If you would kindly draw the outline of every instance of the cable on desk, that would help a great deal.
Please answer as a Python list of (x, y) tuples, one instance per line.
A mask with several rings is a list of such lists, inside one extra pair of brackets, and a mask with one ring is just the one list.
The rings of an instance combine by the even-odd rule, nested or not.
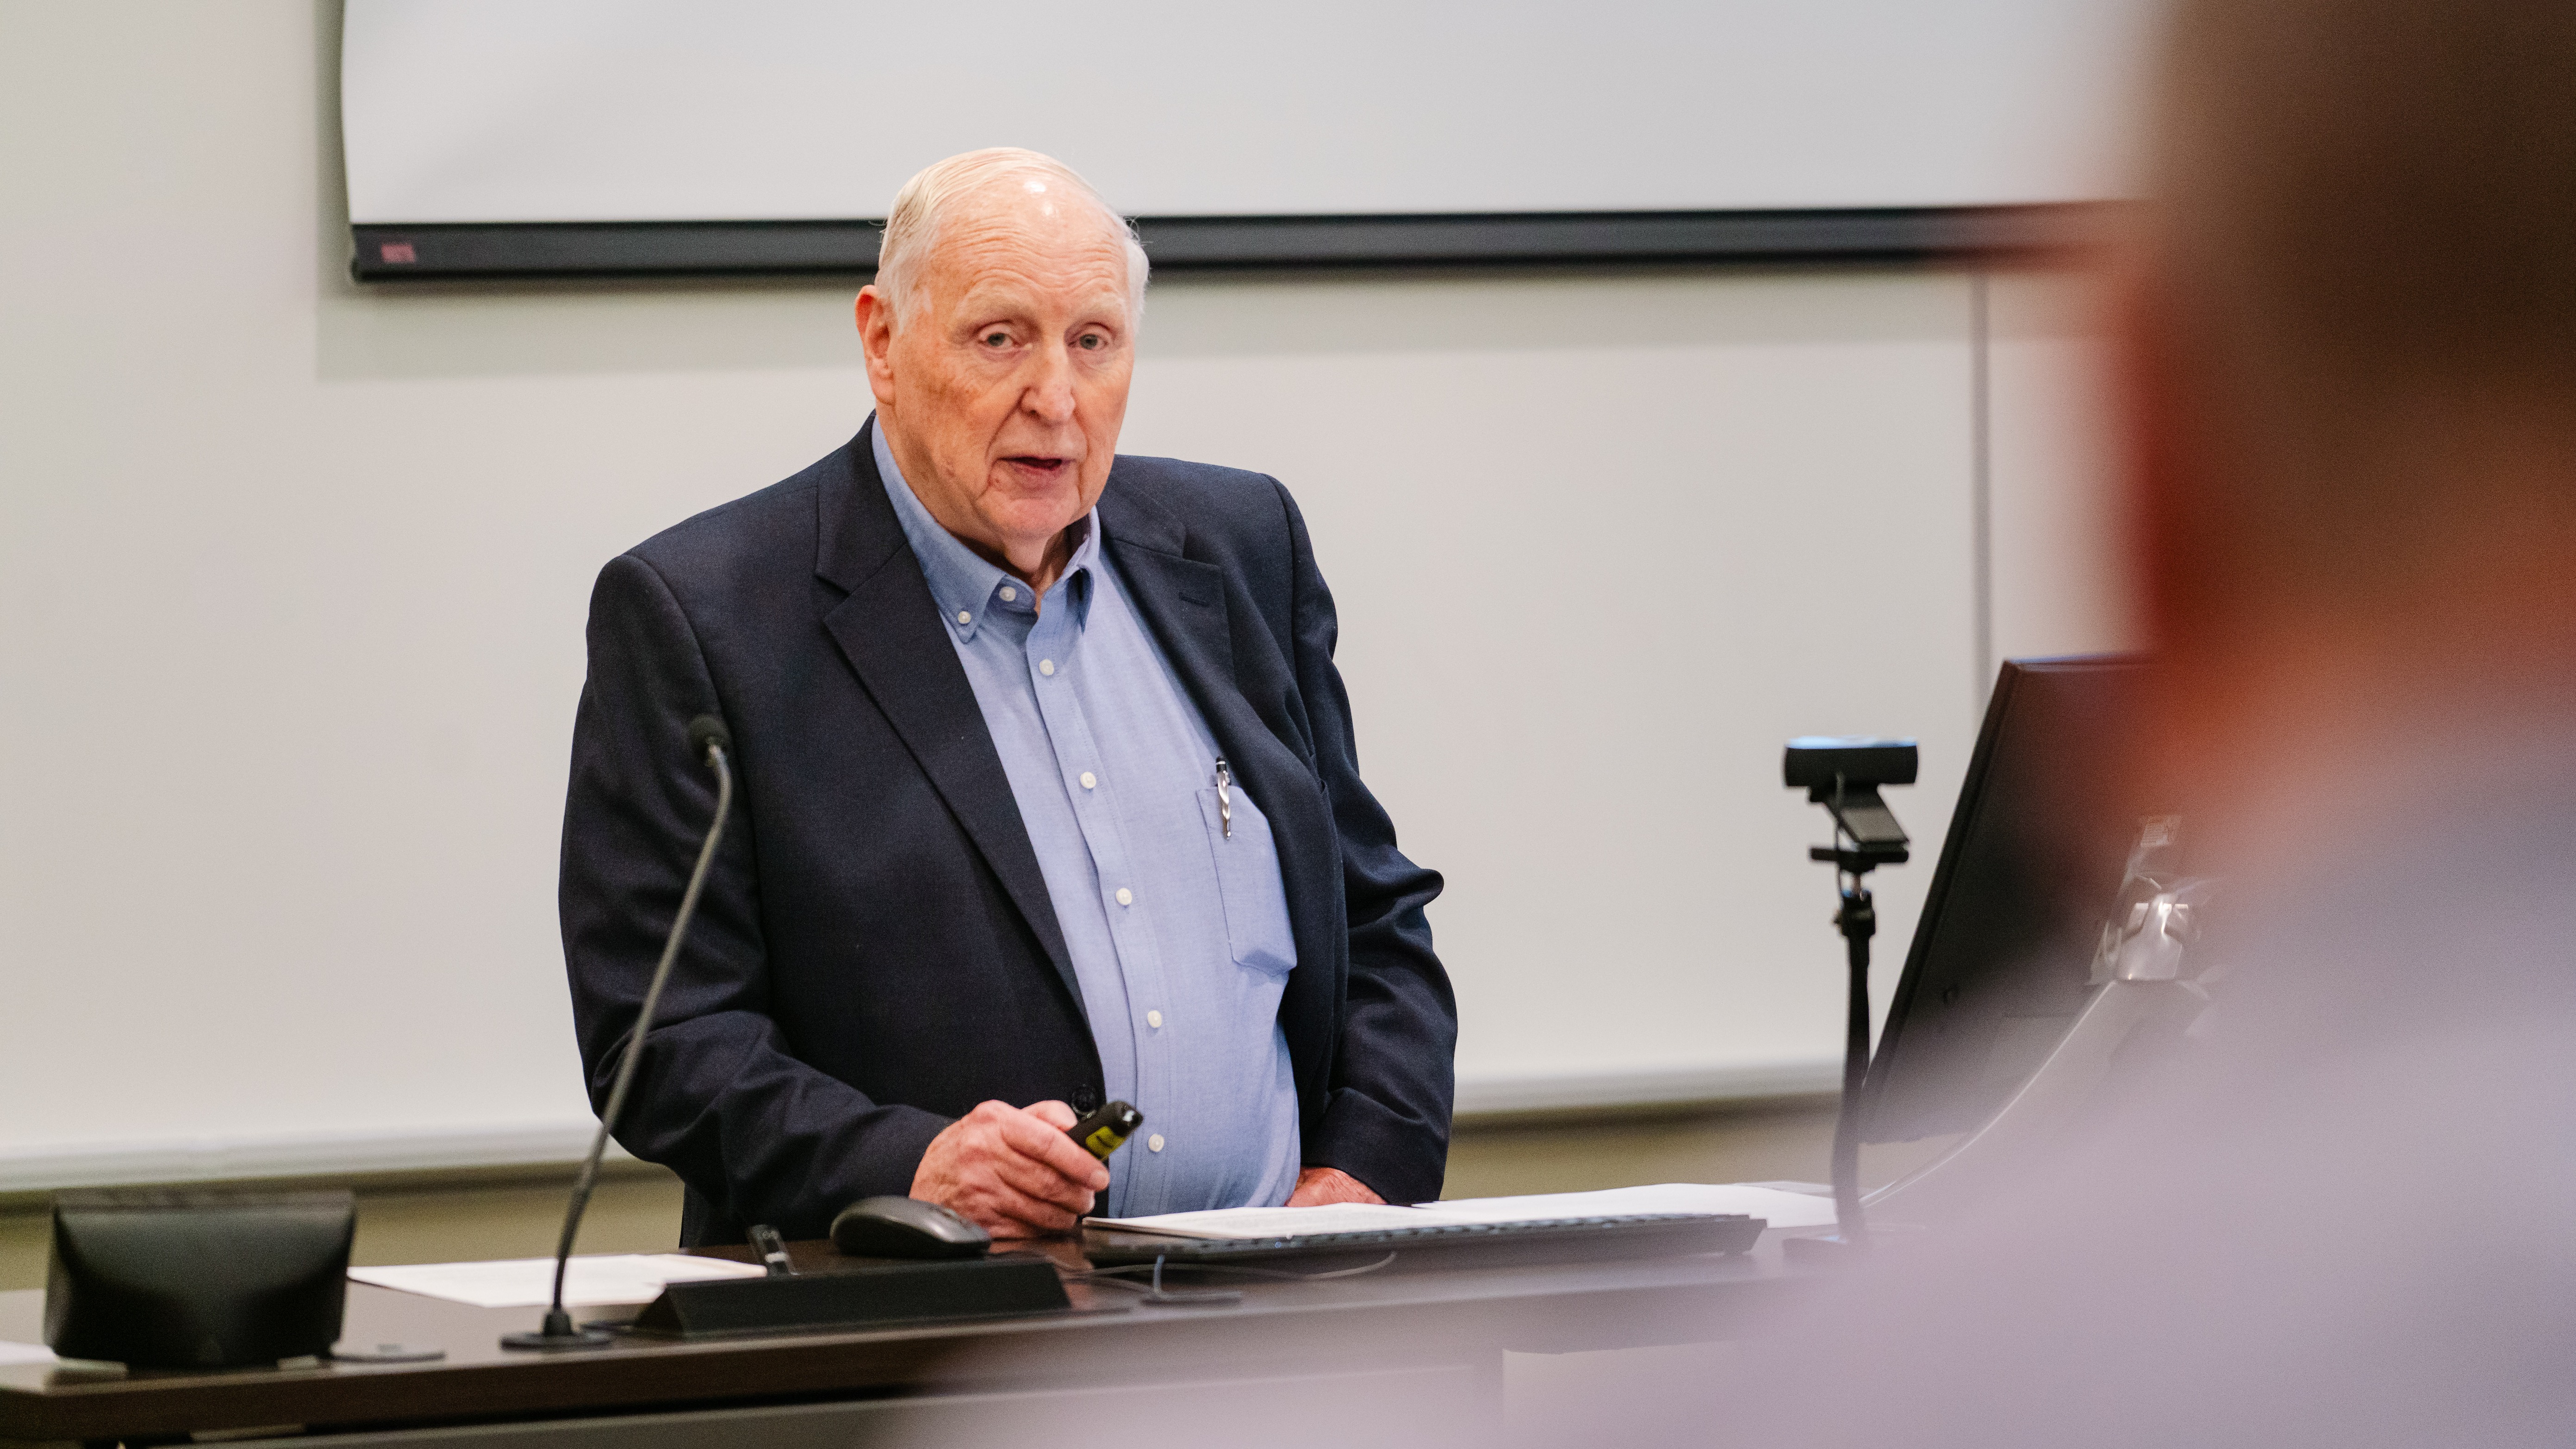
[[(1168, 1258), (1158, 1255), (1151, 1265), (1135, 1264), (1087, 1270), (1083, 1273), (1066, 1275), (1071, 1281), (1092, 1282), (1133, 1289), (1147, 1295), (1147, 1300), (1191, 1301), (1184, 1295), (1167, 1293), (1161, 1286), (1162, 1272)], [(1302, 1273), (1224, 1263), (1190, 1262), (1179, 1265), (1200, 1272), (1231, 1273), (1283, 1281), (1304, 1282), (1344, 1278), (1375, 1272), (1395, 1262), (1400, 1253), (1391, 1250), (1380, 1259), (1358, 1267), (1310, 1273)], [(1127, 1282), (1117, 1275), (1150, 1270), (1152, 1276), (1151, 1285)]]

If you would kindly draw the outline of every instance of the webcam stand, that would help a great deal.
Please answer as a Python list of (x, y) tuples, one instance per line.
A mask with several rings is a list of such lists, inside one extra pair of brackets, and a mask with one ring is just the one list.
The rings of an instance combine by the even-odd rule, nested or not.
[(1810, 860), (1834, 863), (1840, 907), (1834, 920), (1846, 942), (1849, 983), (1843, 1079), (1830, 1165), (1837, 1213), (1837, 1230), (1832, 1236), (1789, 1238), (1783, 1246), (1792, 1258), (1804, 1261), (1838, 1261), (1867, 1248), (1870, 1242), (1859, 1185), (1858, 1159), (1863, 1091), (1870, 1052), (1869, 964), (1876, 919), (1866, 875), (1881, 864), (1902, 864), (1909, 859), (1908, 838), (1880, 796), (1876, 784), (1853, 782), (1837, 771), (1829, 787), (1821, 782), (1810, 788), (1811, 800), (1826, 805), (1835, 825), (1833, 845), (1809, 848)]

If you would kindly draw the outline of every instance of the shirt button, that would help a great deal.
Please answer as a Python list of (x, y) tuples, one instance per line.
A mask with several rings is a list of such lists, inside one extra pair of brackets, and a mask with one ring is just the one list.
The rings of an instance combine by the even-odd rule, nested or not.
[(1051, 659), (1042, 659), (1039, 667), (1042, 675), (1051, 676), (1055, 673), (1055, 667)]
[(1003, 586), (999, 591), (999, 597), (1005, 602), (1012, 602), (1017, 599), (1017, 591), (1012, 586)]
[(1116, 891), (1115, 898), (1120, 905), (1127, 906), (1132, 904), (1133, 896), (1129, 889), (1122, 887)]
[(1149, 1135), (1148, 1144), (1149, 1150), (1156, 1153), (1163, 1152), (1165, 1145), (1165, 1138), (1159, 1134)]
[(1084, 789), (1089, 790), (1096, 788), (1097, 780), (1095, 775), (1091, 772), (1085, 771), (1079, 775), (1079, 782)]
[(1162, 1014), (1157, 1010), (1148, 1010), (1147, 1019), (1149, 1026), (1159, 1029), (1163, 1024)]
[(961, 625), (970, 624), (972, 617), (971, 612), (962, 610), (956, 614), (956, 621)]

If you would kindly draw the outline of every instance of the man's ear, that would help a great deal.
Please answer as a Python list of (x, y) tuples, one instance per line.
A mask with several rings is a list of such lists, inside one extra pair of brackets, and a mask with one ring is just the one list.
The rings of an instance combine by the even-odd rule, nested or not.
[(871, 284), (859, 293), (854, 303), (854, 318), (861, 340), (872, 392), (882, 407), (890, 406), (894, 399), (894, 368), (891, 350), (893, 316), (889, 301), (877, 286)]

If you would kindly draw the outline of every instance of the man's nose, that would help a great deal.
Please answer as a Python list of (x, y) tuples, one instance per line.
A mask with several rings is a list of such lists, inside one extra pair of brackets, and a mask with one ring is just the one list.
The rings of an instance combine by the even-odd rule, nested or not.
[(1059, 340), (1035, 348), (1031, 374), (1025, 382), (1020, 407), (1040, 421), (1054, 425), (1069, 422), (1075, 415), (1075, 393), (1069, 349)]

